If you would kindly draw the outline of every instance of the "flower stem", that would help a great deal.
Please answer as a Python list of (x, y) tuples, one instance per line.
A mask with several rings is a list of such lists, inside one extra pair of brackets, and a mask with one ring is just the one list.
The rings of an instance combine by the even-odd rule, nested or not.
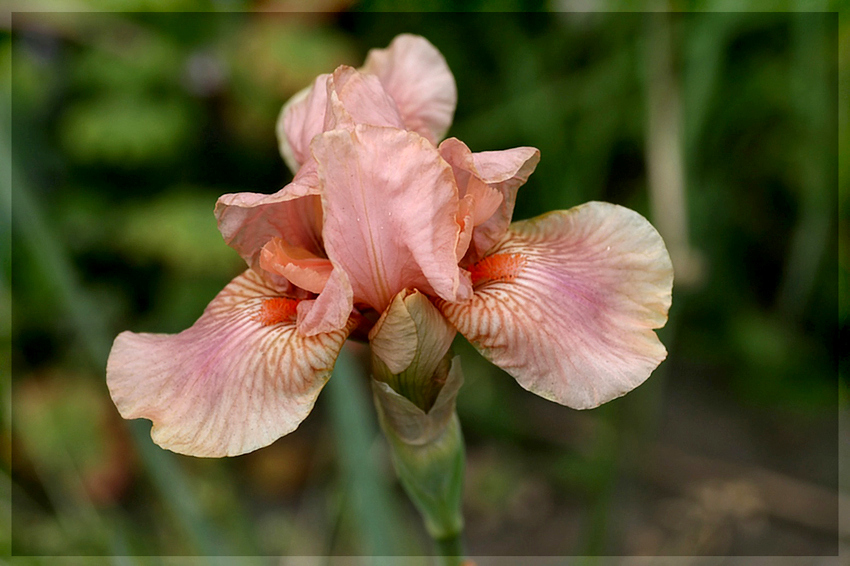
[(462, 535), (460, 531), (455, 534), (447, 537), (434, 539), (434, 543), (441, 559), (440, 564), (444, 566), (461, 566), (464, 561), (464, 553)]

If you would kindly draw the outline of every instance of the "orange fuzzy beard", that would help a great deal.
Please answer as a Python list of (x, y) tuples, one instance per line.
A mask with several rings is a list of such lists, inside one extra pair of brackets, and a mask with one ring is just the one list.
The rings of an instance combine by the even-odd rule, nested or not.
[(297, 300), (284, 297), (276, 297), (265, 299), (262, 304), (254, 319), (266, 327), (280, 323), (292, 321), (296, 316), (296, 308), (299, 301)]
[(489, 281), (512, 281), (518, 274), (527, 261), (525, 257), (520, 254), (496, 254), (485, 258), (470, 267), (469, 271), (474, 285)]

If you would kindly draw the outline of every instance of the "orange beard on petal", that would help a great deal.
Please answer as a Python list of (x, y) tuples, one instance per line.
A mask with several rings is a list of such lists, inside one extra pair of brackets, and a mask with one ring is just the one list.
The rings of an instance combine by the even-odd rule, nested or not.
[(527, 259), (521, 254), (496, 254), (484, 258), (480, 261), (472, 265), (469, 269), (473, 284), (476, 285), (490, 281), (510, 281), (516, 278), (523, 266), (527, 263)]
[(270, 326), (281, 323), (294, 321), (296, 314), (296, 308), (299, 300), (282, 297), (272, 297), (274, 298), (265, 299), (253, 319), (265, 326)]

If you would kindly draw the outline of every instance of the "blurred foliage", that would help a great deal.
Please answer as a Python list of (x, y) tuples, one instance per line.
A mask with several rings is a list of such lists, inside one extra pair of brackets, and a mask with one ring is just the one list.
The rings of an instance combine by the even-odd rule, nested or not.
[[(102, 374), (110, 338), (122, 330), (176, 332), (192, 324), (211, 298), (244, 266), (218, 235), (212, 211), (217, 197), (230, 191), (273, 192), (291, 179), (278, 154), (274, 125), (284, 100), (339, 63), (359, 65), (369, 48), (386, 46), (398, 32), (422, 33), (442, 51), (457, 79), (459, 100), (452, 134), (477, 151), (528, 145), (541, 148), (542, 162), (518, 197), (516, 219), (596, 199), (621, 203), (649, 216), (653, 205), (647, 172), (650, 15), (637, 13), (544, 12), (545, 2), (464, 2), (464, 9), (534, 10), (528, 14), (426, 13), (457, 6), (447, 1), (410, 3), (410, 13), (381, 13), (388, 3), (373, 0), (328, 13), (143, 13), (166, 5), (147, 0), (120, 4), (125, 13), (17, 13), (13, 31), (0, 36), (0, 61), (14, 80), (0, 82), (14, 136), (15, 248), (1, 250), (0, 329), (13, 343), (0, 356), (14, 364), (14, 447), (4, 431), (3, 464), (11, 473), (16, 555), (348, 554), (385, 544), (363, 515), (398, 526), (405, 552), (420, 553), (423, 532), (395, 486), (380, 438), (368, 445), (370, 411), (341, 414), (325, 396), (299, 431), (254, 454), (215, 462), (172, 456), (149, 444), (146, 426), (121, 422), (109, 399)], [(839, 86), (847, 97), (849, 24), (832, 13), (674, 13), (661, 22), (670, 36), (672, 81), (681, 100), (681, 146), (691, 253), (702, 268), (691, 284), (676, 284), (670, 322), (660, 333), (671, 355), (652, 378), (629, 396), (590, 413), (576, 413), (533, 397), (458, 340), (467, 378), (458, 403), (469, 448), (466, 501), (470, 551), (485, 554), (667, 553), (832, 554), (835, 540), (797, 521), (793, 537), (774, 518), (691, 547), (694, 510), (698, 481), (682, 472), (676, 484), (664, 483), (666, 462), (646, 459), (659, 445), (697, 453), (739, 466), (757, 466), (835, 490), (836, 365), (846, 380), (850, 330), (847, 154), (837, 155), (836, 138), (847, 148), (847, 100), (834, 98)], [(384, 495), (380, 509), (351, 496), (355, 487)], [(351, 468), (368, 451), (375, 481)], [(209, 3), (167, 2), (169, 10), (206, 10)], [(3, 380), (4, 430), (9, 431), (11, 395)], [(704, 2), (673, 2), (673, 8), (702, 10)], [(117, 10), (117, 3), (91, 0), (92, 9)], [(237, 9), (253, 3), (218, 2), (213, 9)], [(357, 451), (344, 443), (359, 434)]]

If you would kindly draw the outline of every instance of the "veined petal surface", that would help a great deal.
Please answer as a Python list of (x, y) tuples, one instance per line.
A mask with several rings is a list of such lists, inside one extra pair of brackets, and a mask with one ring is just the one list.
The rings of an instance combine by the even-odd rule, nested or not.
[(534, 219), (515, 223), (481, 262), (471, 267), (475, 288), (473, 301), (462, 303), (438, 302), (444, 315), (485, 357), (515, 377), (523, 387), (543, 397), (574, 408), (591, 408), (620, 396), (642, 383), (666, 356), (666, 351), (653, 330), (664, 326), (671, 301), (673, 273), (670, 259), (660, 235), (642, 216), (626, 208), (607, 203), (593, 202), (571, 209), (549, 213)]
[(340, 349), (352, 325), (330, 333), (307, 337), (295, 331), (295, 302), (277, 295), (256, 272), (249, 270), (233, 280), (214, 298), (198, 321), (190, 328), (176, 335), (122, 332), (116, 339), (107, 363), (107, 383), (113, 400), (124, 419), (147, 418), (153, 422), (152, 439), (160, 446), (182, 454), (207, 457), (233, 456), (263, 447), (295, 429), (310, 412), (321, 389), (329, 377)]
[(435, 144), (444, 137), (452, 121), (457, 101), (457, 91), (453, 76), (442, 54), (423, 37), (402, 33), (394, 39), (387, 49), (371, 49), (361, 70), (377, 76), (390, 96), (395, 100), (407, 129), (413, 130)]
[(342, 268), (348, 275), (355, 302), (364, 302), (381, 313), (398, 292), (406, 288), (415, 288), (451, 301), (471, 297), (471, 286), (458, 269), (456, 252), (461, 228), (457, 221), (458, 209), (457, 188), (450, 168), (428, 141), (415, 133), (397, 129), (358, 125), (353, 131), (334, 130), (317, 137), (311, 146), (321, 180), (324, 221), (323, 236), (327, 256), (336, 268)]

